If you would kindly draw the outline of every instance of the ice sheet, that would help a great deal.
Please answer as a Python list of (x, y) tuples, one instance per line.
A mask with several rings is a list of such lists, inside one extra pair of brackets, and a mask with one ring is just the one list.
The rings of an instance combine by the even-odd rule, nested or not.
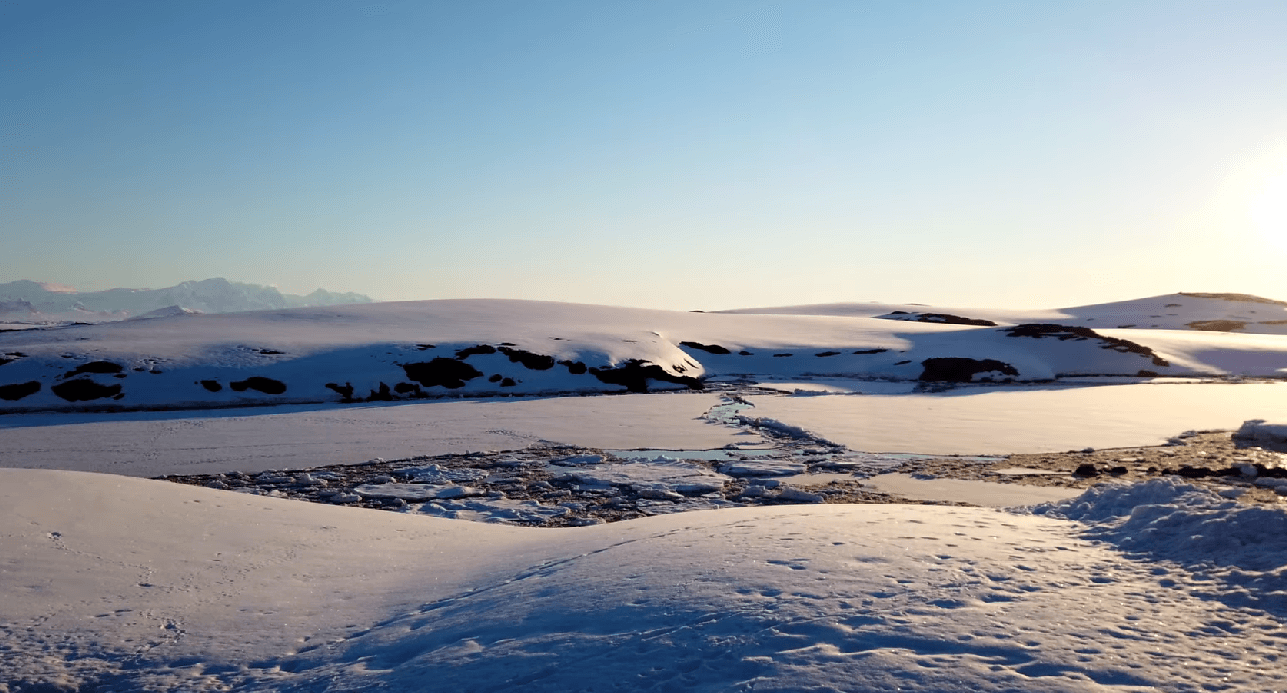
[(313, 467), (326, 464), (359, 462), (378, 457), (389, 459), (493, 449), (521, 448), (541, 440), (603, 448), (661, 447), (714, 448), (755, 438), (699, 418), (720, 400), (717, 395), (698, 393), (662, 393), (645, 395), (554, 398), (539, 400), (440, 401), (391, 405), (328, 405), (289, 408), (283, 414), (264, 409), (177, 413), (8, 415), (0, 418), (0, 466), (110, 472), (133, 476), (149, 476)]
[(1236, 429), (1247, 419), (1287, 420), (1287, 384), (1136, 384), (1075, 388), (968, 388), (935, 394), (873, 396), (751, 397), (754, 416), (765, 416), (803, 428), (855, 450), (949, 454), (997, 454), (1064, 451), (1073, 449), (1156, 445), (1185, 430)]

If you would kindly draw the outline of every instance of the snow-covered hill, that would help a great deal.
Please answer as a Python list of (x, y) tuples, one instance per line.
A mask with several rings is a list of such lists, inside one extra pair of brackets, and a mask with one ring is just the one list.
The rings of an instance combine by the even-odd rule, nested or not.
[[(1287, 376), (1287, 334), (1246, 334), (1170, 329), (1092, 329), (1083, 324), (1013, 323), (985, 326), (832, 315), (697, 313), (513, 300), (452, 300), (371, 304), (213, 315), (180, 314), (135, 321), (0, 333), (0, 409), (100, 406), (216, 406), (250, 402), (391, 400), (455, 394), (490, 395), (698, 388), (713, 379), (834, 376), (927, 382), (1044, 381), (1071, 376)], [(1176, 312), (1175, 321), (1206, 315), (1211, 299), (1195, 299), (1195, 313)]]
[(1065, 325), (1095, 328), (1188, 330), (1264, 334), (1287, 334), (1287, 302), (1243, 294), (1197, 293), (1176, 293), (1141, 299), (1050, 310), (1020, 310), (964, 308), (939, 308), (915, 304), (852, 303), (805, 305), (731, 310), (725, 313), (817, 315), (867, 317), (946, 324), (1005, 325), (1052, 322)]

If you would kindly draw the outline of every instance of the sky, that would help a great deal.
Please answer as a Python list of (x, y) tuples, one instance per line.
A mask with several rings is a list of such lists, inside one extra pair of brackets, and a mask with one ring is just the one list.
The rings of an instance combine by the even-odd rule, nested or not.
[(1282, 0), (1001, 2), (679, 0), (223, 2), (11, 0), (0, 2), (0, 282), (27, 278), (91, 289), (161, 286), (218, 276), (304, 294), (319, 287), (391, 300), (482, 297), (541, 299), (688, 310), (830, 302), (918, 302), (947, 306), (1059, 307), (1188, 291), (1230, 291), (1287, 299), (1287, 6)]

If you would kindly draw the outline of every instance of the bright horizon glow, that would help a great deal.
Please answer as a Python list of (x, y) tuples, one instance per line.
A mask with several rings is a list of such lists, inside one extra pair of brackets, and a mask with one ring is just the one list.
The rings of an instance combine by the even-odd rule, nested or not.
[(1282, 166), (1263, 157), (1287, 138), (1287, 5), (1273, 0), (1053, 4), (723, 0), (420, 3), (407, 0), (197, 4), (160, 2), (66, 4), (19, 0), (0, 7), (0, 209), (0, 280), (52, 281), (85, 290), (167, 285), (212, 277), (277, 286), (284, 292), (357, 291), (382, 300), (496, 297), (703, 310), (772, 305), (873, 301), (958, 306), (1053, 308), (1188, 291), (1239, 292), (1284, 299), (1281, 184), (1238, 172), (1246, 161)]
[[(1280, 252), (1287, 253), (1287, 164), (1283, 164), (1281, 172), (1270, 177), (1265, 183), (1263, 189), (1250, 205), (1250, 217), (1266, 242)], [(1283, 260), (1287, 260), (1286, 254)]]

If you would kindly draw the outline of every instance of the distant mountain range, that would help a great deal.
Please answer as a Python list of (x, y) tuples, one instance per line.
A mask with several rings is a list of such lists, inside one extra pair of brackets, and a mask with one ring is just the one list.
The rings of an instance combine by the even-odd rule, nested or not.
[(171, 287), (156, 289), (115, 289), (93, 292), (77, 292), (61, 285), (24, 280), (0, 283), (0, 319), (29, 321), (34, 320), (64, 321), (75, 320), (95, 322), (124, 319), (166, 309), (181, 309), (192, 312), (218, 313), (310, 307), (344, 304), (371, 303), (374, 299), (357, 293), (335, 293), (320, 288), (307, 295), (282, 294), (276, 288), (253, 284), (232, 282), (222, 277), (197, 281), (187, 281)]

